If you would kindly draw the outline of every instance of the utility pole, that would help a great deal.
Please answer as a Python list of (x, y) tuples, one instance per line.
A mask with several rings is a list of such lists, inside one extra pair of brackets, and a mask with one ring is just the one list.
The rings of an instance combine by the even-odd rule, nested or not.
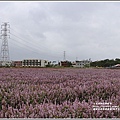
[(0, 58), (1, 66), (11, 65), (10, 64), (9, 52), (8, 41), (8, 36), (10, 39), (10, 35), (7, 34), (10, 33), (10, 29), (9, 31), (10, 26), (8, 22), (4, 22), (1, 26), (1, 37), (2, 41), (1, 50)]
[(66, 54), (64, 50), (64, 57), (63, 59), (65, 62), (66, 58)]
[(76, 58), (76, 62), (78, 60), (77, 56)]

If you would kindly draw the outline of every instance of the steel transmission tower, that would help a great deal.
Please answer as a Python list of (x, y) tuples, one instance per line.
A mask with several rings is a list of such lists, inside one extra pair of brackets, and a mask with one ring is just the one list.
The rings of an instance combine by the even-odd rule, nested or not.
[(1, 27), (1, 37), (2, 41), (1, 50), (0, 59), (2, 67), (3, 66), (9, 65), (10, 63), (9, 53), (8, 40), (8, 36), (10, 39), (10, 35), (7, 34), (10, 33), (10, 29), (9, 31), (10, 25), (7, 23), (9, 22), (6, 22), (2, 24)]
[(64, 57), (63, 59), (65, 62), (66, 58), (66, 52), (64, 50)]

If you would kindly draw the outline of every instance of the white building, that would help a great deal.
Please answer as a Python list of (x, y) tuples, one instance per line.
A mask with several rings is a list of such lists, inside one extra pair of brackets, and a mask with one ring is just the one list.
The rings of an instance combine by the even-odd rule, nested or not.
[(22, 62), (22, 66), (25, 67), (46, 67), (47, 64), (48, 66), (48, 61), (47, 60), (35, 59), (24, 59)]
[(76, 61), (74, 62), (73, 67), (82, 68), (86, 66), (90, 66), (91, 60), (90, 59), (88, 60)]

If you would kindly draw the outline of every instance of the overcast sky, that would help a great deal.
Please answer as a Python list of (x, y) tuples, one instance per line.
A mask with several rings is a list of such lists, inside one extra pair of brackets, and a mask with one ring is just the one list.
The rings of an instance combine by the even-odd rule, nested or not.
[[(64, 57), (64, 51), (66, 51), (66, 60), (74, 61), (75, 60), (82, 60), (91, 58), (92, 61), (104, 59), (111, 59), (120, 58), (120, 2), (32, 2), (0, 2), (0, 25), (3, 22), (9, 22), (10, 26), (10, 39), (8, 39), (9, 45), (9, 52), (11, 60), (20, 60), (28, 58), (34, 58), (61, 61)], [(0, 40), (0, 45), (1, 47), (2, 40)]]

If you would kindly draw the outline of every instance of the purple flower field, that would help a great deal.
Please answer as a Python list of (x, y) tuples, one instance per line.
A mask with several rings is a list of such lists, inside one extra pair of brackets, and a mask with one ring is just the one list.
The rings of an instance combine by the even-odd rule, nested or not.
[(120, 106), (120, 69), (79, 69), (61, 68), (57, 69), (53, 68), (0, 68), (0, 118), (120, 118), (120, 110), (93, 110), (93, 105), (96, 103), (111, 103), (115, 106)]

